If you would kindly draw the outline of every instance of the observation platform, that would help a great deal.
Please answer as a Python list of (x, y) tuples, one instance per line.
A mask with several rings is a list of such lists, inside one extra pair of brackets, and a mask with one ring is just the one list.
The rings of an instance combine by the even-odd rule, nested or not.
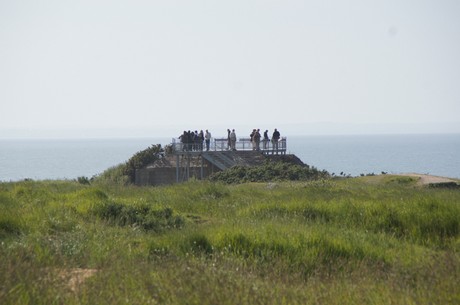
[(258, 146), (252, 143), (250, 138), (239, 138), (235, 143), (235, 149), (230, 149), (227, 138), (214, 138), (210, 143), (209, 150), (206, 150), (206, 145), (204, 140), (203, 143), (182, 143), (173, 138), (170, 148), (167, 153), (153, 163), (144, 168), (136, 170), (136, 185), (157, 185), (175, 183), (186, 181), (192, 178), (199, 179), (203, 179), (217, 172), (226, 170), (235, 166), (245, 166), (250, 167), (264, 164), (267, 160), (288, 159), (297, 163), (302, 163), (298, 158), (293, 155), (286, 155), (287, 147), (287, 140), (284, 136), (276, 143), (269, 141), (261, 141)]

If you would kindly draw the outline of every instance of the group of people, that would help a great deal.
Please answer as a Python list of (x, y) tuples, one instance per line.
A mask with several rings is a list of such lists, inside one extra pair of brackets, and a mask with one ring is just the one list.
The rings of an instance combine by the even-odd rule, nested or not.
[(270, 147), (269, 146), (270, 141), (272, 142), (274, 150), (278, 150), (278, 143), (280, 139), (280, 135), (279, 131), (275, 128), (273, 133), (272, 136), (271, 141), (268, 134), (268, 130), (265, 130), (263, 134), (263, 139), (260, 133), (260, 129), (253, 129), (253, 130), (250, 135), (250, 140), (252, 144), (252, 149), (255, 150), (260, 150), (260, 143), (262, 139), (263, 145), (263, 149), (266, 150)]
[(199, 133), (196, 129), (193, 133), (193, 131), (187, 130), (189, 131), (184, 131), (182, 135), (179, 138), (182, 145), (182, 150), (187, 151), (202, 151), (203, 149), (203, 143), (205, 143), (206, 147), (206, 151), (209, 151), (210, 147), (211, 134), (207, 129), (205, 133), (201, 129)]
[[(260, 150), (260, 142), (263, 141), (263, 149), (265, 150), (269, 149), (269, 143), (272, 142), (274, 150), (278, 150), (278, 143), (280, 139), (280, 133), (275, 127), (271, 140), (268, 134), (268, 129), (263, 134), (263, 139), (260, 133), (260, 129), (253, 129), (250, 135), (250, 140), (253, 150)], [(229, 130), (231, 129), (227, 129), (228, 137), (227, 136), (228, 142), (228, 149), (232, 150), (236, 150), (236, 136), (235, 129)]]
[[(201, 129), (199, 133), (196, 129), (193, 133), (193, 131), (188, 130), (183, 132), (183, 133), (179, 138), (182, 145), (182, 150), (187, 151), (203, 151), (204, 147), (204, 143), (207, 151), (209, 151), (210, 147), (211, 134), (207, 129), (204, 133)], [(260, 145), (261, 141), (263, 144), (263, 150), (269, 149), (269, 143), (271, 142), (273, 146), (273, 150), (278, 151), (278, 143), (280, 139), (280, 132), (275, 128), (273, 133), (271, 139), (270, 138), (267, 129), (263, 134), (263, 138), (259, 129), (253, 129), (250, 135), (250, 139), (252, 146), (252, 150), (261, 150)], [(236, 144), (237, 138), (236, 134), (235, 129), (227, 129), (227, 150), (236, 150)]]
[(228, 145), (227, 149), (236, 151), (236, 140), (237, 140), (236, 136), (235, 129), (231, 129), (233, 130), (231, 132), (230, 129), (227, 129), (228, 136), (227, 137), (227, 141)]

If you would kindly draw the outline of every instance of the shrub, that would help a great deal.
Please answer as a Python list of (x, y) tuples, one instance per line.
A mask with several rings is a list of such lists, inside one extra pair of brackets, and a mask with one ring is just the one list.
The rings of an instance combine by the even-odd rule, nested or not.
[(2, 216), (0, 219), (0, 239), (7, 238), (5, 237), (12, 236), (17, 236), (21, 233), (22, 229), (22, 226), (20, 222), (16, 219), (9, 217)]
[(212, 254), (213, 250), (213, 247), (208, 239), (205, 235), (201, 234), (193, 234), (185, 239), (184, 243), (182, 244), (181, 248), (184, 253), (190, 253), (196, 255), (208, 255)]
[(90, 180), (86, 177), (82, 176), (77, 178), (77, 182), (84, 185), (88, 185), (90, 184)]
[(109, 222), (109, 223), (120, 226), (133, 226), (142, 228), (143, 230), (159, 232), (163, 231), (165, 229), (180, 228), (184, 225), (184, 221), (182, 217), (173, 215), (173, 210), (170, 208), (166, 208), (158, 210), (154, 210), (150, 206), (146, 205), (131, 206), (113, 202), (106, 202), (96, 206), (92, 209), (92, 213), (98, 217)]
[(252, 167), (236, 166), (227, 170), (213, 174), (208, 178), (212, 181), (219, 181), (227, 183), (263, 182), (278, 181), (304, 181), (326, 179), (330, 178), (330, 174), (324, 170), (320, 171), (314, 167), (311, 167), (307, 165), (301, 166), (303, 165), (292, 164), (285, 162), (266, 162), (264, 165)]

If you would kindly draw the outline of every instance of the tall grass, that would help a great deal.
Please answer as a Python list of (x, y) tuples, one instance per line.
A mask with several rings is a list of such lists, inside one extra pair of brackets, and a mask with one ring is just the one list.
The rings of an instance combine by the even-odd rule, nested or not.
[[(305, 182), (250, 183), (238, 185), (193, 181), (179, 185), (159, 187), (139, 187), (104, 184), (86, 185), (71, 181), (32, 181), (0, 184), (0, 304), (7, 304), (235, 304), (458, 304), (460, 300), (459, 278), (460, 270), (460, 191), (416, 187), (413, 180), (402, 180), (389, 176), (378, 180), (373, 177)], [(78, 274), (89, 274), (83, 280)]]

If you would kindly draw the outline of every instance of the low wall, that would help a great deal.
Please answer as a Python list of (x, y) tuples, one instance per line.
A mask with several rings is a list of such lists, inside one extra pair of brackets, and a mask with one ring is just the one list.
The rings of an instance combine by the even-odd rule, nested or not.
[(162, 185), (171, 184), (176, 182), (176, 168), (146, 168), (142, 169), (136, 170), (135, 183), (137, 185)]
[[(161, 167), (157, 168), (148, 168), (140, 169), (136, 170), (135, 180), (135, 184), (140, 186), (151, 185), (163, 185), (172, 184), (177, 182), (176, 173), (176, 168), (172, 167)], [(201, 173), (203, 173), (203, 178), (206, 178), (210, 175), (215, 172), (220, 171), (219, 169), (205, 162), (205, 167), (204, 165), (202, 170), (201, 167), (190, 167), (188, 177), (190, 178), (201, 179)], [(184, 168), (180, 168), (179, 177), (179, 181), (187, 180), (184, 173)]]

